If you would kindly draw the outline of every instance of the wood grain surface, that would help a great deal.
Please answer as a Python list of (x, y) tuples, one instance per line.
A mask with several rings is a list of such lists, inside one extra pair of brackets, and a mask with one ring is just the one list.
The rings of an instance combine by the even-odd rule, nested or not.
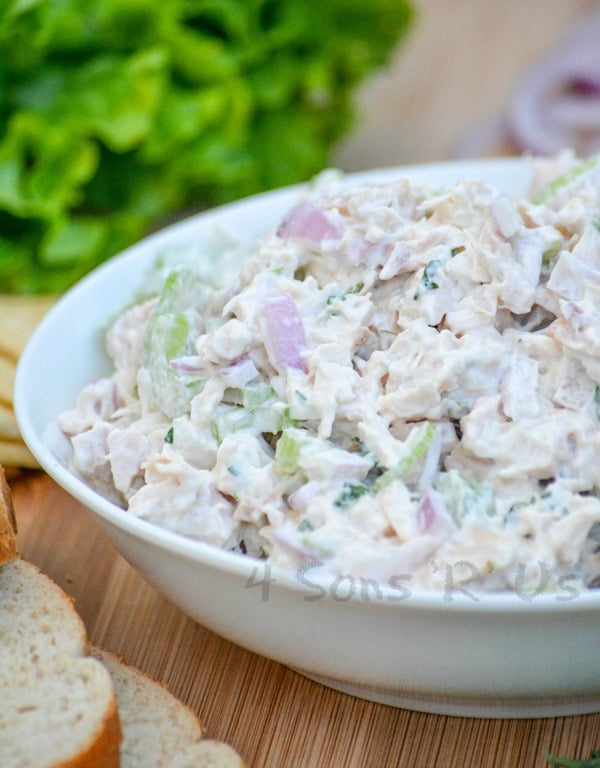
[[(199, 714), (209, 735), (230, 742), (253, 767), (436, 768), (545, 768), (547, 753), (582, 758), (600, 747), (600, 715), (534, 720), (488, 720), (428, 715), (375, 704), (329, 690), (284, 667), (242, 649), (194, 623), (154, 591), (115, 550), (87, 512), (41, 472), (27, 471), (11, 479), (19, 525), (20, 552), (39, 566), (73, 596), (93, 642), (122, 654), (129, 661), (162, 681)], [(419, 0), (417, 24), (387, 70), (374, 77), (358, 95), (360, 118), (356, 131), (338, 148), (337, 165), (345, 170), (451, 158), (464, 132), (501, 112), (513, 86), (524, 69), (559, 39), (570, 21), (595, 3), (579, 0)]]
[[(404, 45), (400, 46), (388, 67), (367, 82), (357, 95), (358, 120), (356, 130), (340, 145), (335, 158), (337, 166), (348, 171), (421, 162), (439, 161), (455, 157), (466, 137), (502, 115), (515, 87), (528, 69), (542, 56), (559, 44), (569, 29), (588, 10), (598, 5), (597, 0), (413, 0), (417, 13), (414, 25)], [(501, 144), (489, 148), (488, 154), (504, 154), (507, 148)]]
[(121, 557), (84, 508), (41, 472), (27, 472), (11, 481), (19, 527), (20, 554), (38, 565), (73, 597), (93, 643), (120, 653), (130, 662), (160, 680), (198, 713), (209, 736), (226, 740), (236, 748), (252, 768), (368, 768), (544, 768), (546, 753), (583, 757), (600, 747), (600, 714), (576, 717), (523, 720), (492, 720), (439, 716), (409, 711), (372, 703), (327, 689), (282, 666), (244, 650), (196, 624), (154, 591)]

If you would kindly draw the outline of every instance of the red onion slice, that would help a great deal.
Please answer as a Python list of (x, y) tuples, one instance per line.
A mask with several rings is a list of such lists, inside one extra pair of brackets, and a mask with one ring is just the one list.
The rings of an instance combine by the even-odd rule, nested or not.
[(540, 155), (553, 155), (565, 149), (572, 149), (580, 156), (592, 155), (600, 149), (600, 7), (596, 7), (588, 14), (582, 17), (559, 44), (526, 72), (516, 87), (504, 118), (496, 118), (468, 133), (460, 141), (456, 151), (460, 157), (479, 156), (498, 151), (498, 146), (512, 145), (513, 149)]
[(266, 299), (262, 306), (262, 314), (264, 322), (264, 338), (266, 351), (270, 361), (277, 370), (282, 371), (291, 368), (307, 371), (307, 366), (304, 357), (306, 346), (305, 331), (299, 311), (293, 298), (288, 294)]
[(309, 203), (303, 203), (292, 208), (282, 221), (277, 231), (277, 235), (284, 239), (293, 237), (303, 239), (316, 244), (320, 243), (325, 240), (334, 240), (339, 238), (341, 234), (337, 227), (328, 218), (325, 211)]

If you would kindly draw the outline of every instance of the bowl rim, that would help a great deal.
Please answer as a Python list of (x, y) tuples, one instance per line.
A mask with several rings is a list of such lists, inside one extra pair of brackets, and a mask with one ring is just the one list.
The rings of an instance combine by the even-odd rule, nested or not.
[[(271, 201), (291, 200), (310, 189), (311, 182), (304, 182), (253, 195), (191, 215), (162, 228), (118, 253), (90, 272), (64, 293), (50, 309), (33, 332), (19, 358), (14, 381), (14, 410), (21, 435), (27, 446), (44, 471), (71, 496), (104, 521), (127, 534), (179, 557), (249, 581), (254, 568), (269, 562), (220, 549), (207, 543), (189, 538), (138, 518), (100, 495), (67, 469), (51, 451), (33, 424), (26, 394), (26, 383), (30, 368), (34, 366), (36, 355), (49, 330), (79, 297), (91, 290), (96, 281), (118, 272), (124, 262), (137, 259), (150, 248), (157, 248), (197, 228), (200, 222), (208, 224), (248, 205), (266, 206)], [(411, 588), (410, 597), (401, 601), (382, 584), (384, 600), (362, 601), (363, 605), (379, 610), (407, 608), (432, 612), (533, 613), (600, 611), (600, 589), (588, 589), (577, 593), (570, 599), (551, 593), (536, 595), (529, 600), (513, 592), (474, 591), (478, 599), (473, 599), (469, 590), (459, 590), (449, 598), (437, 589)], [(403, 175), (413, 178), (442, 171), (465, 176), (472, 173), (523, 171), (526, 167), (527, 157), (501, 157), (478, 160), (460, 160), (402, 165), (344, 174), (344, 181), (350, 184), (388, 180)], [(272, 580), (289, 592), (302, 593), (303, 587), (296, 572), (271, 563)], [(327, 587), (327, 582), (315, 574), (313, 584)]]

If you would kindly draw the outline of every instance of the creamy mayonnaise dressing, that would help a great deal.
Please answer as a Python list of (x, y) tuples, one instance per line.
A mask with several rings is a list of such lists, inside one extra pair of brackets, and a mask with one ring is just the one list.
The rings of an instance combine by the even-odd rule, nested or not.
[(566, 579), (596, 587), (600, 580), (600, 174), (596, 160), (583, 162), (566, 153), (551, 160), (531, 160), (535, 182), (527, 199), (515, 199), (474, 178), (443, 189), (406, 181), (348, 188), (334, 178), (315, 186), (252, 250), (222, 287), (210, 286), (191, 260), (171, 271), (156, 295), (124, 311), (106, 334), (106, 345), (115, 367), (112, 377), (92, 383), (58, 423), (72, 444), (71, 469), (135, 516), (222, 548), (244, 552), (296, 570), (316, 562), (324, 572), (386, 581), (403, 574), (418, 586), (439, 587), (447, 565), (462, 564), (482, 588), (515, 590), (544, 578), (549, 589)]

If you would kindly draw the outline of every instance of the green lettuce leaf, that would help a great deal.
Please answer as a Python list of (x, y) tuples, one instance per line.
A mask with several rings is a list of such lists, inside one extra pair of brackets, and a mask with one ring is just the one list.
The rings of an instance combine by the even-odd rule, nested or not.
[(353, 91), (374, 69), (385, 64), (410, 26), (414, 11), (409, 0), (173, 0), (3, 0), (0, 9), (0, 292), (42, 293), (63, 291), (89, 270), (151, 230), (176, 216), (268, 189), (305, 180), (329, 165), (334, 144), (354, 126)]

